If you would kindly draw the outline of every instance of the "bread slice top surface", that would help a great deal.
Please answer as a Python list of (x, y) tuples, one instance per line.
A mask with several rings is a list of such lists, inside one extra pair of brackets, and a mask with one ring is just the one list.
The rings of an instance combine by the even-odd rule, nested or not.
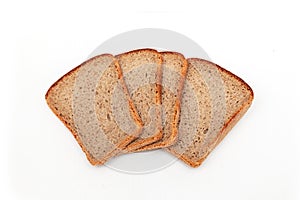
[[(187, 77), (187, 79), (191, 79), (191, 75), (198, 76), (199, 82), (203, 82), (201, 84), (200, 90), (207, 90), (202, 94), (207, 96), (205, 101), (198, 105), (199, 114), (196, 121), (198, 121), (192, 131), (187, 133), (187, 129), (179, 128), (179, 142), (167, 149), (172, 153), (191, 166), (196, 167), (200, 165), (215, 147), (225, 136), (234, 125), (240, 119), (250, 106), (253, 99), (253, 92), (249, 85), (240, 78), (221, 67), (211, 62), (202, 59), (192, 58), (188, 59), (189, 67)], [(179, 126), (180, 127), (187, 123), (186, 119), (181, 119)], [(188, 113), (186, 105), (182, 105), (182, 113)], [(197, 73), (192, 74), (193, 71)]]
[(177, 136), (178, 123), (180, 112), (180, 107), (181, 95), (187, 70), (188, 65), (187, 61), (183, 55), (179, 53), (175, 52), (159, 52), (162, 56), (163, 60), (162, 68), (163, 70), (162, 83), (162, 111), (163, 133), (163, 137), (158, 141), (140, 148), (135, 151), (141, 151), (150, 150), (167, 147), (175, 143)]
[(161, 106), (161, 90), (160, 83), (161, 85), (162, 67), (162, 58), (160, 54), (155, 50), (151, 49), (140, 49), (124, 53), (117, 56), (118, 62), (122, 70), (125, 84), (127, 87), (128, 92), (141, 118), (144, 125), (143, 130), (140, 136), (126, 147), (124, 151), (132, 151), (140, 147), (154, 142), (158, 140), (162, 137), (162, 133)]
[[(134, 115), (128, 98), (122, 90), (119, 81), (122, 76), (119, 69), (115, 58), (109, 54), (104, 54), (92, 58), (83, 63), (66, 74), (52, 85), (46, 94), (46, 99), (47, 103), (56, 116), (63, 122), (72, 133), (86, 155), (92, 165), (102, 164), (113, 155), (116, 148), (121, 148), (136, 138), (141, 129), (141, 125)], [(119, 96), (119, 105), (122, 105), (124, 111), (115, 117), (114, 106), (112, 100), (113, 95)], [(115, 119), (123, 120), (128, 123), (125, 127), (119, 124)]]

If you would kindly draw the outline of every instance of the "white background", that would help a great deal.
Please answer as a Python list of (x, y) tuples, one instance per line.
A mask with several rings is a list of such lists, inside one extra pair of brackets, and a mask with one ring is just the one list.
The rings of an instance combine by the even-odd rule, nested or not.
[[(300, 14), (297, 1), (200, 1), (196, 4), (191, 1), (112, 1), (28, 1), (9, 1), (0, 3), (1, 48), (1, 132), (0, 199), (133, 199), (232, 199), (255, 199), (274, 200), (278, 199), (295, 200), (300, 198), (299, 145), (299, 116), (300, 112), (299, 75), (299, 53), (300, 39), (299, 22)], [(53, 81), (75, 66), (84, 61), (90, 52), (102, 42), (117, 34), (137, 28), (164, 28), (179, 32), (194, 40), (204, 48), (212, 60), (243, 78), (255, 91), (255, 99), (252, 106), (245, 116), (199, 168), (193, 169), (180, 162), (156, 173), (140, 175), (123, 174), (104, 167), (93, 167), (89, 165), (72, 136), (48, 109), (44, 100), (44, 94)], [(34, 156), (40, 151), (45, 152), (44, 156)]]

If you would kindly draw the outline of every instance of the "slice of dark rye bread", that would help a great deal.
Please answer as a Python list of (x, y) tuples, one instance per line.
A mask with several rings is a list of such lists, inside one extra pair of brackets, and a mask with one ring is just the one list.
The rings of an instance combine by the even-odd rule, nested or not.
[[(188, 59), (189, 67), (187, 74), (186, 83), (184, 88), (182, 100), (180, 121), (178, 135), (178, 142), (174, 145), (165, 149), (192, 167), (196, 167), (200, 165), (214, 148), (218, 145), (227, 134), (245, 113), (250, 106), (254, 96), (253, 92), (249, 85), (240, 78), (230, 72), (215, 64), (205, 60), (194, 58)], [(190, 88), (193, 92), (195, 97), (196, 102), (191, 102), (191, 98), (185, 98), (186, 94), (185, 94)], [(198, 110), (198, 114), (193, 113), (194, 111), (191, 106), (195, 103), (194, 106)], [(187, 89), (187, 85), (191, 87)]]
[(180, 107), (181, 95), (188, 66), (187, 60), (185, 58), (182, 54), (175, 52), (160, 52), (163, 59), (163, 63), (162, 67), (163, 71), (162, 82), (162, 111), (163, 133), (163, 137), (158, 141), (140, 148), (135, 151), (141, 151), (150, 150), (167, 147), (175, 143), (177, 138), (178, 126), (178, 122), (180, 114)]
[(127, 86), (128, 92), (141, 118), (144, 125), (142, 132), (139, 137), (128, 145), (122, 152), (130, 152), (141, 147), (154, 142), (162, 138), (162, 131), (161, 108), (161, 89), (162, 67), (162, 57), (156, 50), (150, 49), (140, 49), (124, 53), (117, 56), (116, 57), (121, 68), (126, 86)]
[[(100, 165), (117, 153), (117, 149), (123, 148), (140, 134), (142, 127), (142, 123), (132, 102), (128, 95), (126, 95), (124, 82), (122, 77), (122, 73), (118, 64), (113, 56), (109, 54), (104, 54), (92, 58), (86, 61), (66, 74), (53, 84), (47, 92), (45, 96), (48, 105), (54, 113), (72, 133), (86, 155), (87, 158), (92, 165)], [(121, 107), (121, 112), (112, 108)], [(117, 105), (113, 100), (117, 98)]]

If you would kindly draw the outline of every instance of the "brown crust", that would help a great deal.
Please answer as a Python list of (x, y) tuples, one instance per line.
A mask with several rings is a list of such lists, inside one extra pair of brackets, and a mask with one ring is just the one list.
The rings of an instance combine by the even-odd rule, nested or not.
[(190, 166), (195, 168), (201, 165), (202, 163), (216, 146), (220, 143), (223, 139), (234, 126), (243, 116), (249, 108), (253, 100), (254, 96), (253, 90), (251, 88), (245, 81), (231, 72), (227, 70), (216, 64), (206, 60), (197, 58), (188, 58), (192, 60), (197, 60), (202, 62), (206, 62), (214, 65), (221, 71), (228, 74), (241, 82), (250, 92), (250, 97), (232, 117), (227, 121), (222, 129), (219, 133), (215, 140), (208, 146), (210, 146), (209, 150), (206, 155), (201, 158), (195, 162), (192, 161), (188, 159), (181, 154), (176, 153), (176, 152), (166, 148), (166, 150), (177, 157)]
[[(162, 131), (162, 127), (160, 122), (162, 121), (160, 116), (160, 109), (159, 110), (157, 109), (158, 122), (159, 122), (157, 125), (159, 130), (158, 131), (158, 132), (154, 134), (150, 137), (144, 138), (137, 138), (127, 145), (123, 150), (126, 152), (132, 152), (141, 147), (142, 146), (150, 144), (162, 138), (163, 134)], [(159, 84), (156, 84), (156, 92), (157, 90), (156, 97), (156, 103), (159, 107), (160, 108), (161, 106), (161, 89), (162, 69), (162, 58), (161, 56), (156, 50), (148, 48), (144, 48), (146, 49), (138, 49), (123, 53), (116, 56), (117, 60), (120, 57), (133, 53), (138, 53), (142, 51), (147, 51), (155, 53), (157, 53), (160, 59), (159, 60), (159, 65), (157, 71), (157, 78), (156, 82)], [(130, 97), (125, 81), (123, 86), (127, 89), (125, 89)]]
[(121, 56), (127, 55), (133, 53), (137, 53), (143, 51), (149, 51), (154, 53), (158, 53), (158, 51), (154, 49), (148, 48), (144, 48), (140, 49), (137, 49), (122, 53), (115, 56), (117, 58)]
[[(63, 123), (70, 131), (74, 137), (84, 153), (85, 153), (88, 160), (92, 165), (102, 165), (110, 158), (117, 154), (119, 148), (123, 148), (129, 143), (133, 140), (141, 133), (142, 127), (140, 118), (138, 116), (135, 108), (131, 101), (128, 102), (130, 107), (131, 113), (134, 113), (133, 117), (135, 120), (139, 128), (137, 130), (133, 135), (129, 135), (126, 139), (122, 141), (117, 145), (117, 149), (113, 150), (109, 153), (102, 160), (98, 160), (93, 157), (88, 151), (84, 145), (76, 131), (68, 124), (68, 122), (63, 119), (62, 118), (57, 111), (53, 108), (51, 104), (48, 100), (49, 95), (55, 86), (65, 77), (69, 76), (75, 71), (83, 65), (101, 56), (113, 56), (110, 54), (102, 54), (89, 59), (77, 66), (57, 80), (55, 83), (53, 83), (46, 93), (45, 96), (46, 101), (49, 107), (52, 111)], [(120, 70), (118, 70), (119, 75), (118, 77), (121, 81), (122, 79), (122, 74)], [(118, 67), (117, 63), (115, 58), (115, 65), (118, 69)]]
[(50, 88), (46, 94), (46, 101), (49, 107), (52, 111), (63, 124), (67, 127), (74, 137), (84, 153), (85, 153), (88, 160), (92, 165), (102, 165), (104, 162), (99, 161), (94, 158), (88, 151), (83, 144), (81, 140), (78, 135), (66, 121), (62, 119), (59, 115), (51, 105), (47, 98), (51, 88)]
[[(143, 127), (143, 123), (137, 111), (131, 98), (130, 99), (130, 95), (125, 83), (124, 79), (123, 78), (123, 73), (118, 61), (116, 58), (115, 65), (117, 70), (119, 74), (119, 79), (123, 90), (129, 103), (129, 105), (131, 113), (138, 124), (140, 128), (141, 127), (142, 128)], [(142, 129), (140, 131), (138, 134), (140, 134), (142, 130)]]
[(177, 140), (178, 132), (178, 125), (180, 114), (180, 110), (181, 98), (184, 84), (187, 72), (188, 67), (188, 63), (184, 56), (180, 53), (176, 52), (164, 51), (166, 52), (160, 52), (160, 54), (172, 54), (182, 58), (183, 62), (183, 66), (181, 69), (181, 79), (177, 86), (179, 86), (178, 91), (179, 91), (177, 99), (175, 105), (174, 116), (172, 124), (172, 131), (170, 135), (167, 139), (162, 139), (158, 141), (148, 145), (135, 150), (135, 152), (138, 152), (152, 150), (156, 149), (163, 148), (173, 145)]
[(201, 158), (196, 162), (194, 162), (179, 154), (174, 151), (170, 150), (171, 149), (166, 148), (166, 150), (177, 157), (190, 166), (195, 168), (201, 165), (202, 163), (212, 151), (223, 139), (234, 126), (243, 116), (246, 112), (250, 106), (252, 101), (250, 97), (249, 101), (244, 104), (241, 108), (241, 109), (236, 112), (231, 119), (227, 121), (222, 129), (218, 135), (218, 136), (214, 142), (212, 144), (210, 148), (210, 150), (206, 155)]
[(221, 71), (228, 74), (241, 82), (250, 92), (252, 97), (254, 97), (254, 94), (252, 88), (241, 78), (231, 72), (216, 64), (210, 61), (204, 59), (196, 58), (190, 58), (187, 60), (194, 60), (208, 63), (214, 65)]
[(96, 56), (89, 59), (85, 61), (65, 74), (62, 76), (56, 81), (52, 84), (48, 90), (45, 95), (45, 99), (47, 99), (48, 96), (51, 89), (52, 90), (64, 77), (68, 76), (79, 68), (83, 65), (101, 56), (114, 56), (110, 54), (102, 54), (97, 56)]

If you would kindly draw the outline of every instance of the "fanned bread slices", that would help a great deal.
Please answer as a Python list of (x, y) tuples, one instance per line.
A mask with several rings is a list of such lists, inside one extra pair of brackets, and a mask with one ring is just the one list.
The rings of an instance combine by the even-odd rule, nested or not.
[(182, 98), (181, 112), (177, 143), (166, 149), (192, 167), (197, 167), (203, 162), (208, 155), (226, 135), (237, 122), (242, 117), (249, 107), (253, 99), (253, 91), (244, 81), (230, 72), (211, 62), (205, 60), (194, 58), (188, 59), (189, 66), (188, 70)]
[(180, 108), (181, 94), (183, 87), (188, 65), (187, 61), (182, 54), (174, 52), (160, 52), (163, 59), (163, 63), (162, 67), (163, 71), (162, 84), (162, 111), (163, 133), (163, 137), (158, 141), (146, 146), (142, 147), (136, 151), (152, 150), (169, 146), (176, 142), (177, 136), (178, 122), (180, 114)]
[(162, 148), (171, 153), (192, 167), (198, 167), (209, 154), (222, 140), (249, 108), (253, 99), (253, 91), (244, 81), (230, 72), (211, 62), (202, 59), (194, 58), (185, 59), (180, 53), (172, 52), (158, 52), (152, 49), (140, 49), (114, 56), (107, 54), (100, 55), (86, 61), (66, 74), (52, 85), (46, 94), (46, 100), (50, 108), (72, 133), (86, 155), (91, 164), (96, 165), (102, 164), (115, 155), (130, 152), (144, 151)]
[(111, 157), (116, 154), (116, 149), (124, 147), (138, 136), (141, 131), (142, 124), (131, 100), (126, 94), (122, 80), (122, 74), (119, 66), (115, 59), (112, 55), (106, 54), (92, 58), (83, 63), (66, 74), (52, 85), (46, 94), (46, 100), (49, 106), (54, 113), (65, 125), (72, 133), (86, 155), (91, 164), (96, 165), (102, 164)]
[(157, 141), (162, 138), (161, 103), (161, 93), (162, 63), (162, 57), (156, 50), (150, 49), (141, 49), (121, 54), (116, 56), (119, 64), (123, 73), (125, 83), (127, 87), (130, 96), (141, 118), (144, 125), (141, 135), (135, 140), (126, 147), (123, 151), (132, 151), (146, 145)]

